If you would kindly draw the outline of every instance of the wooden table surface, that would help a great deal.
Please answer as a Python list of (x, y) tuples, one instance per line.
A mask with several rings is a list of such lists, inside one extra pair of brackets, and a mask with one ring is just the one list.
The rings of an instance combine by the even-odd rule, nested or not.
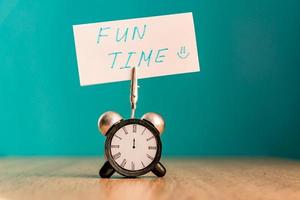
[(62, 199), (67, 200), (86, 199), (104, 200), (117, 199), (143, 200), (154, 199), (171, 199), (178, 200), (182, 199), (219, 200), (249, 199), (254, 200), (256, 199), (285, 200), (293, 199), (300, 200), (300, 161), (270, 158), (216, 158), (182, 159), (168, 159), (162, 160), (167, 169), (167, 175), (163, 178), (156, 178), (151, 174), (140, 178), (130, 179), (115, 176), (111, 179), (100, 179), (98, 176), (98, 170), (103, 161), (98, 158), (2, 158), (0, 161), (0, 200), (24, 199), (33, 200)]

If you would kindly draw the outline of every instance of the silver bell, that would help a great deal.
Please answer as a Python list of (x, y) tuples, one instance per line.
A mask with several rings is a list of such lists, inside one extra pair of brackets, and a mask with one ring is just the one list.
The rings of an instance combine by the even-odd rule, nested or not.
[(121, 120), (122, 120), (122, 118), (118, 113), (111, 111), (109, 111), (104, 113), (99, 117), (98, 122), (98, 128), (101, 133), (105, 136), (110, 127)]
[(142, 117), (142, 119), (144, 119), (152, 123), (154, 126), (159, 132), (161, 135), (163, 132), (165, 127), (165, 123), (161, 115), (160, 115), (156, 113), (151, 112), (144, 114)]

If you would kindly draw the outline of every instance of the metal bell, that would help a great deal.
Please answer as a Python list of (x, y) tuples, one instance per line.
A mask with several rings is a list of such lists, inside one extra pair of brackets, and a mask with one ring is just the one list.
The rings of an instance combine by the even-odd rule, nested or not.
[(98, 128), (101, 133), (105, 136), (110, 127), (121, 120), (122, 120), (122, 118), (118, 113), (111, 111), (109, 111), (104, 113), (99, 117), (98, 122)]
[(161, 115), (160, 115), (156, 113), (151, 112), (144, 114), (142, 117), (142, 119), (144, 119), (152, 123), (154, 126), (160, 133), (161, 135), (163, 132), (165, 127), (165, 123), (164, 120)]

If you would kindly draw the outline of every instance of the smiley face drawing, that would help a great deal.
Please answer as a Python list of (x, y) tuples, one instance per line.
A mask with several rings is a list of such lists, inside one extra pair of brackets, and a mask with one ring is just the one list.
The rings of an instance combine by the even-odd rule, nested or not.
[(184, 46), (181, 47), (179, 52), (177, 52), (177, 56), (182, 59), (186, 59), (190, 54), (190, 53), (186, 51), (186, 47)]

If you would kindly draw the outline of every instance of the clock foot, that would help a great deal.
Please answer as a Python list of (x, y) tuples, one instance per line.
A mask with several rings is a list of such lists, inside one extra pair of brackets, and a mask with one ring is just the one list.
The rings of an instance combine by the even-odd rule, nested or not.
[(166, 174), (166, 170), (164, 166), (159, 162), (158, 163), (152, 171), (156, 176), (161, 177), (162, 177)]
[(113, 175), (115, 171), (114, 169), (108, 161), (107, 160), (101, 168), (99, 172), (100, 177), (103, 178), (109, 178)]

